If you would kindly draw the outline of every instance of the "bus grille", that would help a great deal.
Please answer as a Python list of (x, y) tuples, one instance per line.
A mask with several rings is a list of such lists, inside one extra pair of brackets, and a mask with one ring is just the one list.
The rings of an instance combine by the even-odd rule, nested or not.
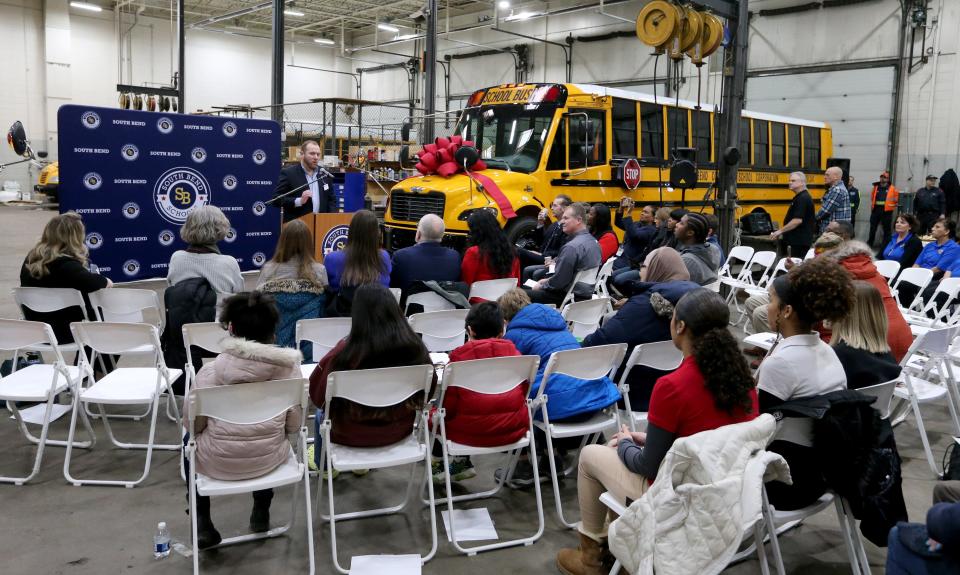
[(430, 192), (426, 194), (417, 194), (395, 191), (391, 193), (390, 208), (393, 219), (399, 221), (417, 222), (425, 215), (429, 213), (435, 214), (442, 218), (444, 214), (445, 196), (439, 192)]

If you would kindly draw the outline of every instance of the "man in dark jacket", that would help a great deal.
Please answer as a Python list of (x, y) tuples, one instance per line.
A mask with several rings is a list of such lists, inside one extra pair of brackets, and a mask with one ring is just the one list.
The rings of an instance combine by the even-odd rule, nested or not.
[(921, 233), (926, 234), (937, 220), (937, 219), (945, 217), (947, 212), (944, 192), (937, 185), (937, 177), (933, 175), (927, 175), (925, 183), (925, 187), (918, 190), (914, 202), (914, 211), (920, 221), (921, 227)]
[(623, 198), (621, 205), (615, 216), (614, 224), (624, 230), (624, 236), (622, 254), (617, 257), (613, 265), (614, 270), (631, 267), (639, 267), (645, 255), (650, 250), (650, 243), (657, 231), (654, 225), (655, 209), (652, 205), (643, 206), (638, 222), (634, 223), (630, 214), (633, 208), (633, 201), (629, 198)]
[(406, 289), (415, 281), (456, 281), (460, 279), (461, 268), (460, 255), (455, 251), (440, 244), (445, 232), (445, 226), (443, 220), (435, 214), (426, 214), (419, 221), (414, 245), (396, 251), (393, 256), (391, 279), (391, 287)]
[[(279, 205), (283, 211), (283, 223), (310, 213), (337, 213), (338, 207), (332, 180), (323, 176), (319, 168), (321, 153), (319, 144), (312, 140), (307, 140), (301, 146), (301, 158), (299, 163), (282, 169), (274, 193), (274, 203)], [(305, 189), (300, 192), (281, 197), (282, 195), (305, 185)]]
[(855, 227), (857, 215), (861, 200), (859, 190), (855, 186), (855, 178), (849, 175), (847, 187), (850, 199), (851, 211), (851, 223)]
[[(173, 286), (167, 288), (164, 293), (164, 305), (166, 312), (166, 326), (161, 337), (164, 359), (167, 367), (173, 369), (184, 369), (187, 359), (187, 352), (184, 348), (182, 336), (182, 327), (187, 324), (209, 322), (215, 321), (217, 296), (211, 285), (205, 278), (197, 277), (183, 280)], [(193, 365), (198, 368), (202, 365), (202, 357), (214, 357), (216, 354), (201, 352), (195, 348), (191, 353)], [(174, 395), (184, 395), (184, 374), (173, 383)]]
[(946, 170), (939, 180), (940, 188), (944, 193), (945, 197), (947, 213), (950, 219), (956, 220), (954, 213), (960, 210), (960, 179), (952, 168)]
[[(518, 248), (517, 254), (523, 269), (522, 278), (525, 282), (529, 278), (540, 279), (545, 272), (545, 258), (556, 258), (562, 248), (569, 238), (563, 232), (560, 225), (560, 220), (566, 207), (573, 203), (572, 199), (564, 194), (558, 194), (551, 204), (549, 211), (545, 209), (541, 210), (538, 216), (538, 224), (531, 236), (532, 240), (540, 244), (540, 252)], [(549, 223), (549, 214), (553, 215), (555, 222)]]

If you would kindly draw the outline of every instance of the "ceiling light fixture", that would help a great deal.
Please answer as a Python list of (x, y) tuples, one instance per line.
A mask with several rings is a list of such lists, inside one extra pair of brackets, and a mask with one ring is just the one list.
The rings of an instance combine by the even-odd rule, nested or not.
[(510, 2), (507, 0), (500, 0), (498, 3), (498, 7), (502, 10), (508, 9), (510, 6)]
[(298, 17), (302, 17), (306, 15), (302, 12), (301, 12), (294, 10), (284, 10), (284, 14), (288, 16)]
[(399, 28), (389, 24), (385, 23), (378, 23), (377, 27), (381, 30), (389, 32), (395, 33), (399, 32)]
[(516, 14), (512, 14), (504, 19), (506, 21), (523, 21), (531, 18), (536, 16), (540, 16), (542, 13), (526, 11), (523, 11)]
[(102, 12), (102, 8), (97, 5), (85, 2), (75, 1), (70, 2), (70, 6), (76, 8), (90, 11), (95, 12)]
[(314, 38), (314, 42), (319, 44), (330, 45), (334, 45), (335, 43), (334, 39), (324, 37), (320, 37), (318, 38)]

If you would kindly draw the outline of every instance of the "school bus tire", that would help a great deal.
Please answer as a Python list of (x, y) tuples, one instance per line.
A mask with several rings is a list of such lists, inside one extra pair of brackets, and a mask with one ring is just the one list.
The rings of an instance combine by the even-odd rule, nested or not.
[(505, 231), (508, 239), (511, 245), (515, 245), (524, 238), (529, 235), (536, 229), (537, 221), (535, 217), (531, 216), (518, 216), (510, 221), (506, 227)]

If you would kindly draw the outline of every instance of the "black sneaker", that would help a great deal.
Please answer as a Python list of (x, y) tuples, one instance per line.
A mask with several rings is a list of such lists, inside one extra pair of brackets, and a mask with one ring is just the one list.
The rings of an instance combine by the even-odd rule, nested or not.
[(255, 533), (260, 533), (268, 531), (270, 519), (269, 506), (259, 505), (255, 504), (251, 513), (249, 526), (251, 531)]
[(198, 549), (206, 549), (218, 545), (222, 540), (221, 534), (217, 531), (210, 518), (206, 517), (198, 517), (197, 543)]

